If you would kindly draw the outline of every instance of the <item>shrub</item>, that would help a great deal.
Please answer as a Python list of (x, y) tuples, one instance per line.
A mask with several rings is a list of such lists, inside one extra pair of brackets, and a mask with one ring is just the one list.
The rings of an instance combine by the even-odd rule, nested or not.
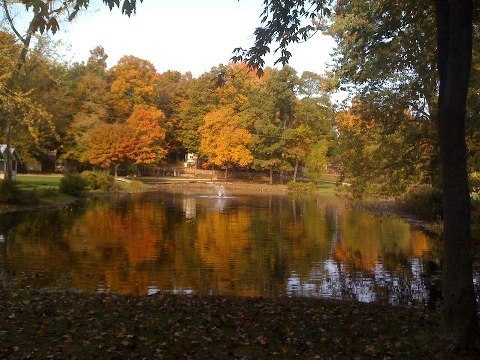
[(470, 178), (469, 180), (472, 192), (479, 194), (480, 194), (480, 172), (474, 172), (470, 174), (469, 178)]
[(400, 201), (400, 206), (403, 211), (425, 220), (434, 220), (443, 216), (442, 193), (440, 189), (439, 189), (424, 185), (416, 187), (409, 190)]
[(130, 187), (131, 188), (137, 190), (145, 188), (145, 184), (141, 181), (137, 180), (131, 180), (129, 185)]
[(60, 181), (59, 189), (61, 192), (69, 195), (78, 196), (85, 190), (87, 185), (85, 180), (79, 175), (75, 174), (66, 174)]
[(22, 196), (21, 192), (18, 188), (17, 182), (12, 180), (7, 180), (5, 179), (0, 181), (0, 203), (13, 204), (18, 204), (22, 202)]
[(316, 185), (310, 182), (305, 183), (303, 182), (295, 182), (291, 181), (287, 183), (287, 185), (288, 189), (293, 191), (304, 192), (312, 192), (316, 190), (317, 189)]
[(87, 186), (92, 190), (96, 190), (109, 191), (113, 189), (114, 185), (114, 178), (110, 175), (108, 171), (86, 171), (81, 174), (81, 176), (85, 181)]
[(41, 203), (41, 199), (40, 198), (42, 195), (43, 191), (33, 190), (22, 190), (21, 192), (20, 199), (20, 203), (27, 205), (33, 205)]

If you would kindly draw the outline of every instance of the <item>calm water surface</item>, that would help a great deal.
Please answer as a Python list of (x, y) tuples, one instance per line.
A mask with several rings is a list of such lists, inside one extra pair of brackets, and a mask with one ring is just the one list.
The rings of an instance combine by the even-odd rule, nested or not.
[(42, 277), (32, 277), (31, 285), (139, 295), (164, 291), (184, 293), (260, 296), (295, 295), (402, 303), (426, 302), (430, 298), (433, 281), (429, 274), (437, 262), (435, 242), (402, 220), (392, 216), (378, 216), (350, 208), (341, 200), (334, 198), (298, 198), (286, 196), (240, 196), (226, 199), (203, 196), (179, 195), (167, 193), (144, 193), (88, 200), (84, 203), (59, 210), (45, 210), (20, 214), (0, 216), (0, 264), (2, 269), (17, 272), (42, 272)]

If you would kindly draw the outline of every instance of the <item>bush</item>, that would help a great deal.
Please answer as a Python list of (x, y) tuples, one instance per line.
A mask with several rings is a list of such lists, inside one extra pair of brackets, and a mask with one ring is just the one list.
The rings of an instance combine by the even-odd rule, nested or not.
[(469, 178), (470, 178), (469, 180), (472, 192), (477, 193), (475, 194), (480, 194), (480, 172), (474, 172), (470, 174)]
[(17, 182), (12, 180), (7, 180), (5, 179), (0, 181), (0, 203), (13, 204), (19, 204), (22, 202), (22, 198), (21, 191), (18, 189)]
[(60, 181), (59, 190), (63, 193), (74, 196), (78, 196), (86, 189), (87, 185), (86, 181), (79, 175), (75, 174), (66, 174)]
[(288, 189), (293, 191), (304, 192), (312, 192), (316, 190), (317, 189), (316, 185), (310, 182), (305, 183), (303, 182), (295, 182), (291, 181), (287, 183), (287, 185)]
[(129, 186), (131, 189), (138, 190), (145, 188), (145, 184), (141, 181), (137, 180), (131, 180), (129, 184)]
[(86, 171), (81, 174), (81, 176), (85, 181), (87, 186), (92, 190), (96, 190), (109, 191), (114, 188), (114, 178), (110, 175), (108, 171)]
[(412, 188), (403, 197), (400, 201), (400, 206), (403, 211), (425, 220), (435, 220), (443, 215), (442, 193), (440, 189), (439, 189), (424, 185)]
[(43, 191), (33, 190), (22, 190), (21, 193), (20, 198), (20, 202), (21, 204), (30, 205), (35, 205), (41, 203), (41, 199), (39, 198), (43, 195), (42, 194)]

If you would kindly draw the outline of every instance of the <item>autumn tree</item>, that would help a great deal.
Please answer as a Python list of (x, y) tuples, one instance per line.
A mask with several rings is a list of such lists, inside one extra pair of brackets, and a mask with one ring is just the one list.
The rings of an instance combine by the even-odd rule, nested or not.
[[(63, 20), (73, 20), (80, 11), (87, 8), (90, 4), (90, 0), (61, 1), (63, 0), (16, 0), (14, 1), (2, 0), (0, 4), (3, 16), (10, 32), (15, 35), (16, 39), (21, 45), (21, 49), (17, 57), (13, 63), (13, 70), (9, 74), (4, 86), (3, 93), (7, 94), (5, 100), (5, 111), (7, 135), (7, 159), (6, 157), (7, 167), (6, 178), (11, 179), (12, 168), (9, 148), (10, 150), (12, 139), (12, 135), (11, 131), (13, 122), (14, 122), (11, 104), (12, 99), (11, 96), (15, 90), (18, 81), (18, 77), (24, 66), (34, 36), (39, 33), (51, 32), (54, 33), (59, 30), (59, 23)], [(121, 2), (118, 0), (103, 0), (103, 3), (107, 5), (111, 9), (115, 6), (122, 8), (122, 12), (130, 16), (135, 10), (137, 0), (125, 0)], [(17, 18), (13, 15), (18, 10), (23, 12), (24, 16), (18, 17), (22, 20), (16, 23)], [(22, 24), (27, 24), (25, 28), (22, 28)]]
[(206, 157), (209, 163), (219, 166), (225, 167), (225, 181), (227, 178), (228, 168), (234, 166), (246, 167), (252, 163), (253, 157), (247, 146), (251, 138), (251, 134), (246, 129), (242, 127), (241, 119), (232, 108), (227, 107), (223, 107), (207, 114), (204, 119), (204, 123), (200, 129), (201, 138), (200, 149), (200, 153)]
[(135, 105), (152, 105), (155, 103), (156, 85), (158, 75), (153, 64), (149, 61), (132, 56), (123, 56), (114, 67), (108, 71), (108, 75), (111, 86), (112, 107), (116, 118), (120, 120), (125, 120), (132, 112)]
[(115, 173), (115, 177), (117, 177), (118, 167), (136, 154), (139, 143), (137, 137), (132, 135), (132, 128), (125, 124), (108, 124), (95, 128), (88, 133), (87, 146), (84, 153), (85, 159), (93, 165), (99, 166), (103, 168), (113, 168)]
[[(15, 122), (10, 124), (10, 133), (15, 135), (15, 145), (24, 161), (34, 158), (40, 160), (49, 152), (57, 148), (58, 142), (55, 120), (48, 108), (52, 102), (50, 95), (58, 89), (58, 79), (61, 75), (60, 65), (55, 59), (49, 58), (49, 53), (53, 48), (51, 42), (44, 38), (38, 38), (36, 45), (28, 57), (24, 71), (18, 75), (19, 82), (16, 87), (8, 92), (6, 88), (7, 77), (3, 77), (0, 81), (1, 91), (3, 90), (3, 100), (0, 105), (4, 115), (10, 114), (15, 116)], [(22, 48), (15, 44), (14, 37), (2, 32), (4, 49), (0, 69), (7, 76), (13, 72), (16, 57)], [(58, 102), (62, 102), (62, 97), (59, 97)], [(4, 136), (3, 143), (8, 142)], [(4, 121), (5, 129), (8, 122)]]
[(84, 114), (75, 115), (69, 126), (63, 140), (65, 146), (61, 155), (61, 158), (67, 162), (67, 169), (73, 169), (78, 170), (87, 159), (84, 153), (88, 149), (89, 145), (88, 138), (91, 131), (106, 124), (93, 114)]
[[(367, 1), (343, 2), (336, 7), (339, 27), (333, 29), (340, 36), (339, 49), (342, 55), (340, 62), (340, 76), (345, 75), (345, 82), (357, 82), (363, 103), (370, 103), (377, 112), (374, 116), (380, 120), (383, 114), (387, 117), (383, 132), (389, 134), (399, 130), (404, 122), (393, 121), (392, 109), (408, 109), (410, 117), (418, 123), (418, 137), (408, 137), (420, 144), (430, 141), (436, 150), (435, 138), (437, 134), (427, 122), (437, 124), (440, 154), (435, 151), (430, 158), (432, 177), (431, 182), (437, 182), (434, 176), (441, 179), (444, 196), (444, 229), (445, 247), (443, 269), (444, 322), (446, 332), (452, 335), (455, 343), (461, 347), (470, 347), (478, 341), (478, 322), (476, 315), (471, 272), (470, 200), (466, 162), (465, 124), (467, 95), (471, 70), (473, 29), (472, 1), (440, 1), (419, 3), (409, 1), (398, 4), (386, 1)], [(428, 159), (423, 151), (417, 159), (424, 160)], [(435, 165), (439, 157), (441, 166), (440, 172)], [(418, 154), (418, 147), (413, 149), (410, 141), (412, 151)], [(404, 126), (404, 130), (410, 130), (412, 126)]]
[(64, 76), (65, 92), (68, 99), (67, 107), (71, 112), (70, 118), (65, 125), (65, 130), (61, 132), (63, 139), (63, 145), (61, 149), (60, 155), (68, 168), (77, 168), (82, 165), (83, 153), (86, 148), (86, 134), (94, 128), (114, 121), (111, 105), (111, 99), (110, 86), (106, 77), (106, 65), (105, 61), (108, 56), (100, 45), (90, 51), (90, 56), (86, 64), (82, 63), (76, 63), (68, 67)]
[(91, 68), (91, 70), (97, 72), (102, 75), (104, 75), (106, 71), (107, 67), (106, 59), (107, 61), (108, 57), (109, 56), (105, 53), (105, 49), (101, 46), (100, 45), (93, 48), (95, 49), (90, 50), (90, 55), (87, 62), (87, 66)]
[(156, 108), (151, 106), (143, 106), (139, 105), (134, 110), (125, 123), (132, 131), (132, 137), (136, 138), (137, 143), (135, 151), (131, 153), (130, 157), (135, 163), (144, 165), (157, 164), (164, 160), (167, 150), (165, 139), (165, 122), (166, 118), (164, 113)]

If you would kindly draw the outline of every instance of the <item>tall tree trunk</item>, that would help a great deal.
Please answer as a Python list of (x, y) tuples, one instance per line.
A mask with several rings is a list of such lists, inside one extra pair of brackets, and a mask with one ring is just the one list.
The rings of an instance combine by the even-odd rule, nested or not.
[(440, 76), (439, 107), (438, 116), (440, 152), (442, 169), (442, 178), (444, 213), (444, 230), (443, 234), (444, 248), (442, 276), (443, 314), (443, 324), (445, 333), (452, 338), (457, 349), (470, 351), (478, 346), (478, 323), (473, 285), (471, 243), (471, 209), (466, 160), (465, 125), (466, 103), (470, 75), (472, 54), (472, 0), (436, 0), (438, 65)]
[(6, 123), (7, 129), (6, 160), (6, 166), (5, 179), (12, 180), (12, 158), (11, 154), (12, 140), (13, 114), (12, 105), (8, 97), (13, 96), (15, 84), (18, 79), (18, 76), (22, 68), (25, 64), (31, 41), (33, 35), (36, 31), (36, 27), (38, 24), (40, 14), (35, 14), (29, 25), (25, 38), (18, 32), (13, 23), (13, 20), (10, 14), (6, 0), (2, 0), (2, 5), (6, 19), (10, 24), (12, 30), (18, 39), (22, 44), (22, 49), (16, 62), (14, 69), (7, 82), (5, 88), (7, 95)]
[(119, 164), (115, 164), (114, 167), (114, 178), (117, 179), (118, 175), (118, 169), (120, 165)]
[(299, 164), (298, 159), (296, 159), (294, 171), (293, 178), (293, 182), (296, 183), (298, 171), (298, 168)]
[(228, 171), (228, 167), (226, 166), (225, 170), (224, 181), (228, 180), (227, 179)]
[(7, 180), (13, 180), (12, 171), (12, 155), (11, 151), (12, 141), (12, 111), (10, 105), (10, 101), (7, 96), (7, 109), (6, 113), (7, 119), (7, 139), (5, 153), (5, 169), (4, 178)]
[(269, 182), (271, 186), (273, 183), (273, 168), (270, 168), (270, 175)]

